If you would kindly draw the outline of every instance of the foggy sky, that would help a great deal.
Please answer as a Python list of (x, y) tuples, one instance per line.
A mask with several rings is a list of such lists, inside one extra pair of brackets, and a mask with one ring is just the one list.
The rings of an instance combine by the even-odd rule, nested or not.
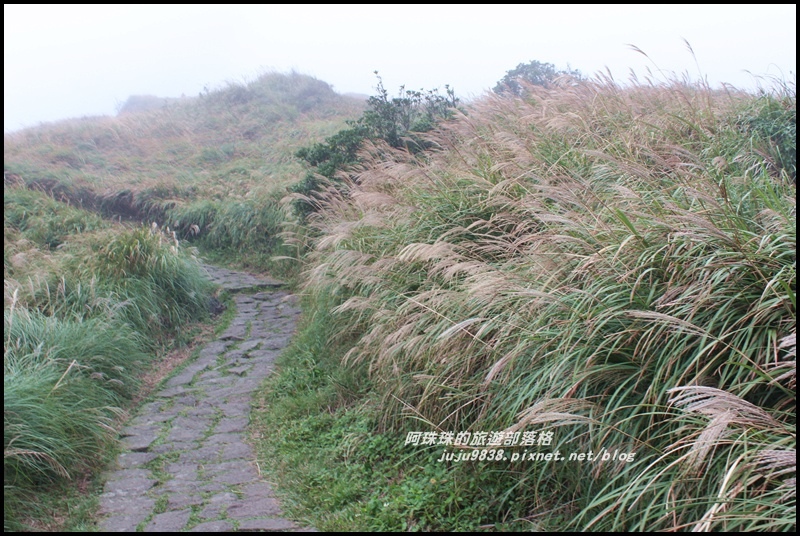
[[(707, 77), (713, 86), (725, 82), (741, 88), (756, 88), (757, 80), (750, 74), (774, 76), (794, 83), (796, 68), (796, 5), (726, 5), (674, 6), (436, 5), (289, 5), (43, 6), (4, 5), (4, 131), (70, 117), (115, 114), (117, 106), (136, 93), (176, 98), (223, 86), (226, 81), (246, 81), (268, 70), (309, 74), (333, 85), (336, 91), (374, 94), (377, 69), (391, 95), (404, 83), (407, 89), (429, 89), (450, 84), (463, 99), (489, 91), (508, 70), (531, 60), (554, 63), (560, 70), (569, 66), (589, 75), (608, 68), (617, 80), (626, 81), (632, 68), (642, 78), (648, 70), (687, 73), (693, 78)], [(649, 59), (628, 47), (631, 43), (646, 52)], [(697, 62), (687, 49), (684, 38), (692, 45)]]

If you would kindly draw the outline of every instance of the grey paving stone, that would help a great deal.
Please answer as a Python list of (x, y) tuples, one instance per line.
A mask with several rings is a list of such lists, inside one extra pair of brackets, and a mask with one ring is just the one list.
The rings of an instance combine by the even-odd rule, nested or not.
[(179, 374), (171, 378), (166, 384), (169, 387), (188, 385), (194, 379), (195, 373), (190, 371)]
[(162, 419), (161, 421), (162, 423), (170, 420), (178, 415), (186, 409), (172, 403), (168, 409), (164, 409), (159, 412), (156, 417)]
[(168, 500), (167, 507), (168, 510), (180, 510), (191, 506), (200, 505), (204, 503), (202, 496), (199, 494), (185, 494), (175, 493), (177, 494), (170, 495)]
[(246, 365), (242, 366), (238, 366), (229, 368), (228, 371), (230, 373), (235, 374), (239, 376), (244, 376), (252, 367), (252, 365)]
[(115, 515), (103, 520), (99, 524), (100, 530), (103, 532), (134, 532), (138, 524), (145, 520), (150, 513), (149, 511), (145, 514), (121, 515)]
[(214, 429), (214, 433), (228, 433), (243, 432), (247, 427), (249, 423), (249, 417), (242, 416), (238, 417), (225, 417), (219, 421)]
[(206, 416), (213, 416), (217, 413), (214, 405), (213, 404), (214, 401), (202, 400), (198, 405), (193, 408), (191, 408), (186, 411), (186, 415), (191, 417)]
[(124, 447), (134, 452), (143, 452), (147, 451), (152, 443), (156, 440), (158, 435), (157, 432), (149, 435), (140, 435), (124, 437), (122, 440)]
[(198, 480), (198, 471), (201, 464), (190, 462), (178, 462), (169, 464), (164, 468), (167, 473), (172, 476), (172, 478), (180, 480)]
[(208, 474), (216, 474), (231, 470), (238, 469), (244, 467), (252, 467), (249, 463), (238, 461), (224, 461), (219, 463), (213, 464), (206, 464), (204, 467), (205, 472)]
[(279, 352), (272, 350), (259, 349), (252, 352), (250, 354), (251, 359), (263, 360), (265, 359), (270, 361), (276, 359), (279, 354)]
[(266, 482), (257, 482), (249, 485), (242, 486), (241, 491), (245, 498), (270, 498), (275, 496), (271, 485)]
[(254, 297), (258, 297), (260, 302), (261, 301), (274, 304), (279, 303), (283, 296), (285, 296), (286, 292), (282, 290), (266, 292), (260, 292), (253, 295)]
[(208, 357), (215, 357), (224, 352), (231, 344), (231, 342), (227, 341), (216, 340), (207, 344), (199, 353), (199, 358)]
[(229, 326), (224, 333), (219, 336), (221, 340), (246, 340), (246, 325), (241, 323), (234, 323)]
[(214, 378), (209, 379), (204, 381), (200, 384), (205, 388), (205, 394), (207, 397), (212, 395), (214, 389), (219, 389), (229, 387), (235, 387), (237, 380), (235, 377), (221, 375), (220, 377)]
[(258, 476), (256, 472), (249, 468), (247, 469), (240, 469), (228, 471), (214, 475), (213, 480), (214, 482), (221, 483), (228, 485), (236, 485), (250, 483), (258, 480)]
[(171, 398), (177, 396), (181, 396), (185, 394), (191, 390), (183, 386), (175, 386), (162, 390), (157, 393), (157, 396), (164, 398)]
[(232, 433), (222, 433), (218, 434), (214, 434), (208, 437), (205, 441), (206, 445), (233, 444), (241, 443), (242, 441), (240, 434)]
[(224, 445), (205, 445), (196, 449), (187, 451), (180, 454), (179, 461), (182, 462), (193, 462), (203, 464), (217, 461), (223, 451)]
[(190, 428), (173, 428), (165, 440), (169, 442), (176, 442), (199, 441), (205, 436), (205, 429), (203, 428), (196, 429)]
[(221, 377), (222, 373), (217, 370), (210, 370), (201, 374), (197, 380), (197, 384), (201, 386), (209, 383), (209, 380)]
[(149, 524), (144, 529), (145, 532), (175, 532), (179, 531), (185, 527), (192, 512), (188, 510), (173, 511), (155, 515)]
[(173, 430), (178, 429), (204, 430), (210, 428), (213, 422), (213, 418), (211, 417), (204, 418), (192, 417), (185, 417), (181, 416), (174, 419), (171, 424)]
[(150, 514), (155, 506), (155, 500), (143, 495), (135, 496), (126, 495), (126, 494), (121, 495), (114, 493), (104, 493), (99, 498), (100, 503), (99, 510), (99, 514), (111, 514), (127, 516), (136, 516), (141, 517), (137, 523), (141, 521)]
[(167, 493), (197, 494), (201, 493), (200, 487), (204, 484), (201, 481), (196, 479), (200, 477), (191, 478), (190, 475), (184, 475), (187, 477), (183, 479), (173, 479), (167, 481), (154, 492), (159, 495)]
[(229, 492), (213, 495), (208, 501), (206, 505), (199, 514), (199, 517), (206, 519), (213, 519), (218, 517), (226, 510), (228, 506), (235, 503), (238, 499), (236, 495)]
[(142, 494), (154, 486), (157, 482), (156, 480), (149, 478), (127, 478), (129, 479), (114, 480), (106, 482), (103, 490), (107, 493), (113, 493), (119, 495), (133, 495)]
[(175, 452), (180, 452), (193, 450), (199, 447), (199, 441), (183, 441), (177, 442), (164, 443), (150, 448), (150, 452), (161, 454), (165, 454)]
[(252, 459), (254, 455), (252, 448), (249, 445), (242, 443), (232, 444), (224, 445), (221, 455), (222, 460), (248, 459)]
[(157, 454), (145, 452), (123, 452), (117, 458), (117, 464), (120, 469), (127, 469), (138, 468), (148, 463), (157, 457)]
[(213, 493), (225, 491), (227, 487), (219, 483), (213, 482), (209, 482), (197, 487), (198, 491), (205, 493)]
[(240, 392), (250, 394), (259, 389), (263, 380), (266, 376), (265, 367), (256, 368), (249, 377), (242, 380), (238, 386)]
[(130, 423), (138, 426), (143, 425), (158, 425), (174, 418), (175, 412), (168, 410), (161, 412), (161, 411), (138, 416)]
[(107, 475), (107, 479), (109, 482), (121, 480), (140, 479), (148, 479), (153, 477), (150, 471), (146, 469), (136, 468), (132, 468), (112, 472)]
[(250, 339), (241, 343), (238, 349), (244, 353), (246, 353), (255, 348), (264, 341), (261, 339), (255, 339), (251, 337)]
[(251, 406), (249, 402), (232, 402), (229, 400), (228, 402), (219, 406), (219, 408), (223, 413), (227, 417), (234, 417), (246, 415), (249, 415)]
[(176, 404), (181, 406), (184, 408), (194, 407), (198, 404), (199, 400), (196, 396), (192, 395), (179, 396), (181, 397), (176, 398)]
[(142, 425), (125, 426), (120, 432), (120, 437), (125, 437), (156, 434), (161, 430), (161, 426), (157, 424), (140, 424)]
[(268, 342), (262, 345), (262, 349), (267, 350), (271, 350), (282, 349), (288, 346), (291, 336), (287, 335), (278, 335), (269, 340)]
[(253, 498), (238, 501), (234, 504), (228, 507), (227, 512), (229, 518), (234, 519), (243, 519), (259, 517), (272, 516), (280, 515), (281, 511), (277, 500), (270, 498)]

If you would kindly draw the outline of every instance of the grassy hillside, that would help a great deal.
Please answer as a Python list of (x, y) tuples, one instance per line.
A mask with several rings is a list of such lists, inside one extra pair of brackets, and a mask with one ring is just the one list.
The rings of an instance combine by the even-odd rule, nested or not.
[(498, 527), (528, 530), (791, 530), (795, 527), (796, 388), (796, 100), (793, 86), (778, 94), (757, 96), (679, 83), (622, 88), (607, 80), (547, 89), (531, 86), (519, 97), (486, 96), (427, 139), (435, 148), (418, 157), (377, 144), (366, 148), (345, 195), (334, 188), (311, 225), (317, 232), (306, 276), (308, 324), (283, 366), (289, 371), (264, 398), (264, 422), (279, 446), (264, 449), (267, 454), (291, 459), (276, 466), (287, 482), (329, 490), (293, 500), (324, 529), (457, 530)]
[[(124, 114), (114, 118), (89, 118), (64, 121), (6, 135), (4, 151), (4, 183), (43, 190), (62, 202), (125, 219), (158, 223), (178, 232), (179, 238), (207, 239), (210, 246), (228, 245), (238, 250), (271, 248), (284, 216), (278, 205), (287, 185), (296, 182), (304, 169), (293, 153), (336, 132), (365, 107), (362, 100), (337, 95), (326, 83), (304, 75), (270, 73), (251, 81), (167, 103), (160, 109)], [(251, 263), (266, 262), (257, 255)]]
[[(277, 252), (277, 234), (286, 215), (278, 201), (303, 169), (292, 153), (336, 131), (364, 105), (358, 101), (338, 96), (324, 83), (307, 76), (270, 74), (244, 85), (237, 84), (153, 110), (107, 118), (70, 120), (5, 135), (4, 172), (4, 524), (7, 529), (64, 527), (52, 518), (67, 517), (67, 525), (86, 530), (85, 519), (73, 520), (58, 508), (86, 511), (90, 507), (73, 505), (76, 490), (62, 485), (66, 481), (79, 483), (105, 463), (119, 418), (138, 392), (140, 377), (156, 356), (190, 341), (192, 323), (208, 318), (210, 286), (202, 277), (195, 251), (185, 239), (217, 249), (230, 260), (263, 265)], [(244, 260), (241, 250), (252, 252)]]

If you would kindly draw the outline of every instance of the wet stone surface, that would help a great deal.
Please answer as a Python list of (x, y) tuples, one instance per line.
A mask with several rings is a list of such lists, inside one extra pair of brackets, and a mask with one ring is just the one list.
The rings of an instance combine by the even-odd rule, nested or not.
[(249, 422), (250, 399), (255, 389), (272, 371), (275, 358), (288, 344), (300, 312), (295, 297), (281, 289), (281, 281), (204, 265), (211, 280), (230, 292), (258, 292), (234, 297), (236, 315), (224, 333), (201, 349), (198, 357), (172, 376), (121, 432), (120, 439), (125, 450), (107, 475), (107, 481), (100, 499), (101, 531), (126, 532), (165, 532), (308, 531), (284, 517), (270, 485), (259, 474), (252, 449), (245, 441), (245, 432)]

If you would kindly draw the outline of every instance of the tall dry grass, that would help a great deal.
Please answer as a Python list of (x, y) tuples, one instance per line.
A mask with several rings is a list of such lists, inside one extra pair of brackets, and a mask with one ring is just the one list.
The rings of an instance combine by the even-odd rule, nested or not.
[(340, 295), (336, 310), (341, 337), (359, 337), (343, 363), (367, 364), (381, 401), (383, 427), (395, 430), (415, 429), (422, 420), (431, 431), (552, 430), (556, 439), (546, 450), (580, 453), (604, 449), (636, 453), (635, 461), (507, 466), (519, 481), (514, 497), (527, 503), (532, 520), (546, 511), (562, 528), (592, 530), (788, 530), (794, 527), (796, 214), (793, 172), (770, 159), (770, 136), (758, 137), (744, 120), (765, 101), (794, 117), (794, 87), (785, 94), (759, 97), (679, 82), (621, 87), (607, 79), (549, 89), (531, 86), (524, 99), (487, 96), (427, 140), (438, 149), (416, 159), (387, 147), (366, 148), (372, 159), (355, 175), (347, 199), (331, 189), (313, 226), (319, 234), (307, 279), (307, 292)]

